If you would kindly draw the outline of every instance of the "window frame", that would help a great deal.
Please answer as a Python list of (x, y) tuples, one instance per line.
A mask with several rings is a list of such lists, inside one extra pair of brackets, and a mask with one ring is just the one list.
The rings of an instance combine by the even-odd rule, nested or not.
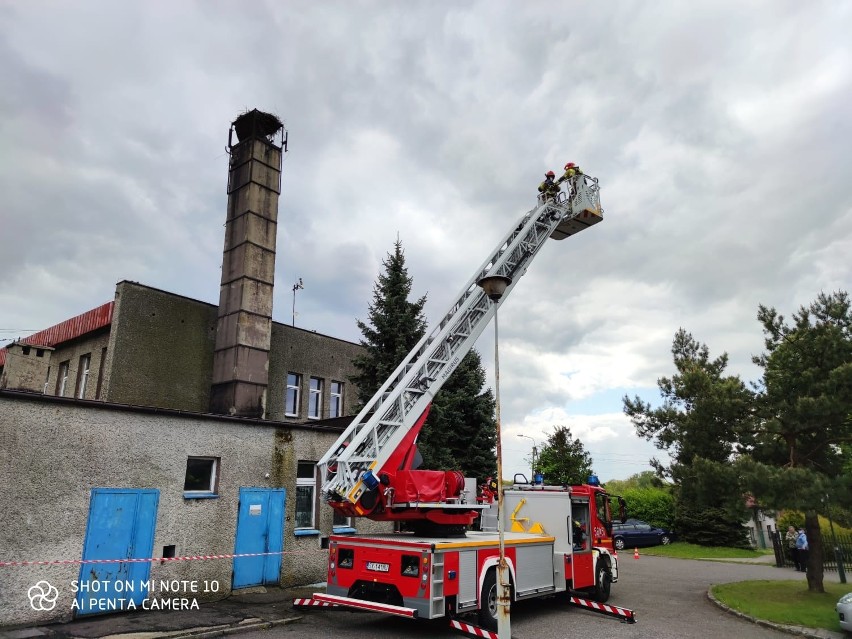
[[(322, 412), (323, 404), (322, 399), (324, 383), (323, 378), (310, 376), (309, 381), (308, 419), (313, 419), (317, 420), (322, 418)], [(318, 384), (314, 389), (314, 382)]]
[(66, 360), (60, 363), (57, 377), (56, 388), (56, 395), (60, 397), (64, 397), (70, 370), (70, 360)]
[[(329, 418), (334, 418), (343, 416), (344, 386), (343, 382), (332, 380), (330, 384)], [(335, 387), (337, 387), (337, 391), (335, 393)]]
[[(285, 416), (292, 417), (298, 417), (301, 397), (301, 385), (302, 375), (294, 372), (288, 372), (287, 377), (285, 391)], [(291, 389), (294, 392), (295, 396), (292, 408), (294, 409), (294, 412), (291, 411), (290, 400)], [(295, 383), (291, 385), (291, 375), (294, 379)]]
[[(219, 479), (221, 463), (221, 458), (212, 456), (195, 456), (191, 455), (187, 457), (184, 478), (183, 495), (185, 499), (193, 499), (218, 498)], [(189, 465), (192, 460), (200, 460), (212, 462), (209, 480), (209, 488), (205, 490), (189, 489), (186, 488), (186, 477), (189, 471)]]
[(100, 399), (102, 390), (102, 382), (104, 375), (104, 370), (106, 358), (107, 351), (107, 347), (102, 347), (101, 352), (98, 373), (95, 395), (95, 399)]
[[(294, 532), (296, 535), (303, 534), (317, 534), (320, 532), (316, 529), (317, 499), (317, 483), (316, 462), (308, 460), (298, 460), (296, 471), (296, 498), (294, 501)], [(299, 525), (299, 496), (300, 488), (305, 489), (310, 489), (310, 513), (308, 525)], [(311, 468), (311, 477), (300, 477), (300, 471), (308, 466), (309, 464)]]
[(80, 356), (79, 361), (76, 389), (75, 390), (75, 397), (79, 399), (83, 399), (85, 394), (90, 373), (91, 361), (91, 352)]

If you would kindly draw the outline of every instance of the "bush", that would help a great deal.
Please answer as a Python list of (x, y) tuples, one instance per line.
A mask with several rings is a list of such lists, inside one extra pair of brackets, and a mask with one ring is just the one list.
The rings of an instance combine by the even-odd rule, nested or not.
[(675, 525), (679, 540), (685, 541), (704, 546), (721, 546), (739, 548), (750, 548), (746, 529), (739, 520), (733, 520), (722, 508), (709, 508), (702, 510), (698, 510), (682, 508), (677, 514)]
[(805, 518), (802, 512), (791, 510), (786, 510), (777, 520), (777, 530), (781, 532), (783, 537), (783, 535), (791, 525), (797, 530), (804, 527)]
[(668, 490), (660, 488), (636, 488), (624, 490), (623, 496), (627, 503), (627, 511), (630, 518), (640, 519), (654, 526), (670, 529), (674, 528), (674, 499)]

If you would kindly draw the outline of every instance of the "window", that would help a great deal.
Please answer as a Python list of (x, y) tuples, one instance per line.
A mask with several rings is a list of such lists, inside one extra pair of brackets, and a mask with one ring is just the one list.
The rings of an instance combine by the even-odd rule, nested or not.
[(290, 416), (297, 416), (299, 411), (301, 376), (294, 373), (288, 373), (287, 378), (287, 385), (285, 403), (285, 415)]
[(343, 528), (349, 528), (351, 525), (351, 518), (340, 514), (337, 510), (333, 510), (333, 528), (335, 532), (340, 532), (336, 529)]
[(319, 419), (322, 415), (322, 393), (323, 379), (312, 377), (310, 379), (308, 417), (312, 419)]
[(64, 396), (68, 378), (70, 360), (60, 363), (57, 380), (56, 395), (60, 396)]
[(211, 457), (188, 457), (187, 461), (184, 488), (184, 497), (192, 498), (217, 497), (218, 482), (219, 458)]
[(315, 476), (316, 463), (312, 461), (299, 461), (297, 465), (296, 498), (295, 529), (315, 529), (315, 489), (316, 485)]
[(341, 417), (343, 414), (343, 382), (332, 381), (330, 391), (330, 409), (329, 416), (333, 418), (336, 417)]
[(29, 355), (31, 350), (31, 347), (29, 346), (23, 346), (22, 349), (22, 354), (25, 356)]
[(101, 352), (97, 382), (95, 398), (100, 400), (102, 387), (102, 382), (104, 375), (104, 369), (107, 351), (107, 347), (103, 347)]
[(84, 398), (90, 370), (91, 353), (80, 356), (77, 381), (77, 386), (75, 394), (76, 398)]

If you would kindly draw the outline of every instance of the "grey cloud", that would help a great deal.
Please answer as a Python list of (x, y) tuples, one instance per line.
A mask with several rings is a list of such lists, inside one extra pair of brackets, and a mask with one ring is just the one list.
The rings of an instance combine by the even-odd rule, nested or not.
[[(728, 349), (739, 370), (750, 372), (748, 358), (761, 343), (754, 312), (760, 301), (789, 311), (826, 288), (848, 287), (851, 196), (848, 185), (852, 53), (847, 39), (852, 16), (847, 8), (831, 3), (664, 3), (651, 10), (639, 2), (560, 8), (545, 3), (353, 2), (320, 3), (88, 3), (84, 6), (31, 2), (1, 9), (0, 57), (10, 90), (0, 98), (2, 221), (2, 244), (0, 294), (7, 322), (39, 329), (111, 299), (115, 281), (127, 278), (214, 303), (218, 296), (225, 202), (227, 124), (242, 110), (257, 107), (280, 114), (290, 133), (280, 201), (275, 320), (290, 321), (293, 277), (303, 276), (307, 288), (297, 294), (298, 325), (355, 340), (354, 319), (364, 318), (380, 262), (400, 233), (417, 295), (429, 292), (428, 312), (434, 321), (511, 223), (532, 206), (541, 174), (572, 159), (601, 180), (605, 222), (577, 237), (545, 247), (500, 317), (512, 392), (505, 396), (507, 416), (519, 422), (533, 409), (566, 404), (565, 390), (549, 388), (542, 380), (558, 362), (603, 360), (614, 372), (648, 384), (668, 371), (670, 338), (681, 325), (716, 352)], [(19, 238), (35, 238), (50, 251), (45, 259)], [(514, 361), (511, 348), (542, 361)], [(479, 340), (487, 361), (488, 340)]]

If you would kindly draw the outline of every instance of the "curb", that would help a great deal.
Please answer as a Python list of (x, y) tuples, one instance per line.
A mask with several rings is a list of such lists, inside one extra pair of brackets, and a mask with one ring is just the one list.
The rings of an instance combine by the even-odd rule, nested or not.
[(736, 610), (719, 601), (711, 592), (712, 588), (707, 591), (707, 598), (714, 604), (726, 612), (761, 626), (794, 635), (808, 638), (809, 639), (845, 639), (846, 635), (834, 631), (796, 626), (790, 626), (756, 618)]

